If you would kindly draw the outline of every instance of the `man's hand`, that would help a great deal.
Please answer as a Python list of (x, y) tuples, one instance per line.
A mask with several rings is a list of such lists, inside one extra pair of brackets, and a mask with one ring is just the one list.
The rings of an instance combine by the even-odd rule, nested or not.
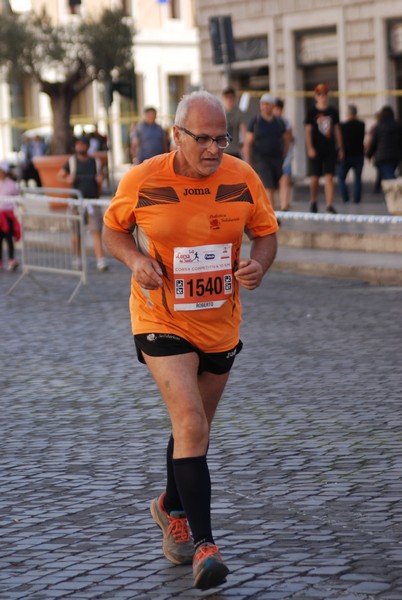
[(154, 290), (161, 288), (163, 286), (162, 269), (156, 260), (142, 254), (138, 249), (131, 233), (127, 231), (118, 231), (110, 228), (104, 223), (103, 232), (103, 240), (110, 253), (128, 267), (132, 272), (134, 278), (141, 287), (145, 289)]
[(137, 254), (133, 265), (131, 269), (135, 280), (143, 289), (155, 290), (162, 287), (163, 285), (162, 271), (157, 261), (143, 255)]
[(264, 273), (262, 266), (257, 260), (251, 259), (244, 259), (240, 260), (239, 265), (239, 269), (233, 274), (241, 286), (248, 290), (252, 290), (256, 288), (260, 285)]

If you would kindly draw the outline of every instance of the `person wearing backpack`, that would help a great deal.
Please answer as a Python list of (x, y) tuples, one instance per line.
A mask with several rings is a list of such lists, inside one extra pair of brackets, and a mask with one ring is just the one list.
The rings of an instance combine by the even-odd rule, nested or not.
[(264, 185), (272, 205), (274, 208), (274, 192), (278, 189), (280, 180), (282, 176), (283, 162), (288, 150), (289, 144), (289, 136), (287, 132), (285, 123), (283, 119), (274, 115), (274, 107), (276, 98), (268, 93), (264, 93), (260, 100), (260, 113), (252, 118), (248, 126), (244, 142), (243, 152), (245, 161), (252, 166), (259, 176)]
[[(74, 153), (59, 171), (58, 176), (59, 181), (70, 184), (72, 188), (77, 189), (81, 192), (84, 199), (98, 199), (103, 179), (103, 175), (100, 161), (88, 154), (90, 142), (88, 137), (84, 135), (78, 138), (75, 142)], [(108, 267), (106, 259), (103, 254), (102, 239), (102, 235), (103, 217), (101, 207), (97, 205), (89, 205), (86, 216), (89, 229), (92, 235), (94, 250), (97, 262), (97, 269), (100, 271), (106, 271)], [(74, 228), (73, 235), (73, 251), (74, 255), (73, 264), (73, 268), (81, 270), (80, 245), (81, 241), (78, 233)]]

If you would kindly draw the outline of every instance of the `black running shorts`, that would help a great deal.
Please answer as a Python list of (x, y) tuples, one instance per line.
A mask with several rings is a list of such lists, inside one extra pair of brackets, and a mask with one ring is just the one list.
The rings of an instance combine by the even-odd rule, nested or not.
[(308, 174), (311, 176), (321, 177), (323, 175), (329, 174), (334, 175), (336, 170), (336, 165), (337, 159), (336, 154), (331, 154), (329, 155), (320, 155), (314, 158), (310, 158), (308, 164)]
[(183, 338), (174, 334), (149, 333), (145, 334), (134, 335), (134, 341), (136, 348), (138, 360), (145, 364), (143, 353), (153, 357), (162, 356), (167, 356), (183, 354), (193, 352), (197, 353), (199, 360), (199, 365), (198, 374), (207, 371), (216, 374), (223, 374), (231, 370), (235, 357), (241, 350), (243, 345), (241, 341), (233, 348), (224, 352), (212, 353), (206, 353), (202, 351)]

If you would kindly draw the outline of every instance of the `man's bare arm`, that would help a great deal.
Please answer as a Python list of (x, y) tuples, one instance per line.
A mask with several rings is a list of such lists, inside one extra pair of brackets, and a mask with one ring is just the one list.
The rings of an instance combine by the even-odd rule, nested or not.
[(135, 279), (142, 288), (147, 289), (157, 289), (163, 286), (162, 272), (161, 268), (157, 261), (142, 254), (138, 249), (134, 239), (130, 232), (123, 232), (114, 230), (105, 225), (103, 226), (103, 240), (110, 253), (118, 260), (127, 266), (132, 272)]
[(312, 125), (310, 124), (306, 124), (305, 127), (305, 136), (306, 148), (307, 154), (309, 158), (314, 158), (316, 157), (316, 153), (315, 149), (313, 145), (312, 136)]
[(252, 290), (258, 287), (261, 283), (263, 276), (272, 264), (275, 258), (277, 250), (277, 238), (276, 234), (255, 238), (251, 243), (250, 259), (240, 259), (239, 268), (234, 274), (239, 284), (246, 289)]

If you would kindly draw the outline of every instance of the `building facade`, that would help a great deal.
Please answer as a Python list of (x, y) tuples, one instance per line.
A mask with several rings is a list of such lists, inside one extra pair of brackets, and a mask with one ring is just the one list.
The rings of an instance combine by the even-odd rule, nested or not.
[[(28, 11), (40, 12), (44, 7), (55, 23), (75, 22), (88, 16), (92, 18), (106, 8), (123, 10), (134, 29), (134, 52), (136, 102), (115, 93), (109, 115), (111, 133), (113, 138), (114, 162), (120, 164), (128, 161), (127, 142), (130, 126), (140, 118), (144, 107), (150, 105), (156, 107), (161, 124), (169, 126), (178, 100), (184, 93), (200, 85), (200, 68), (198, 30), (195, 25), (195, 9), (194, 0), (56, 0), (52, 2), (45, 0), (7, 0), (13, 12)], [(50, 129), (51, 113), (48, 97), (31, 81), (22, 79), (10, 85), (0, 76), (0, 159), (17, 153), (23, 131), (34, 129), (45, 132)], [(104, 89), (97, 81), (73, 100), (72, 121), (78, 131), (97, 124), (101, 133), (107, 133), (107, 115), (104, 98)], [(1, 11), (7, 4), (3, 1)]]
[(397, 117), (402, 118), (402, 0), (266, 0), (198, 0), (197, 5), (197, 22), (199, 26), (202, 80), (204, 87), (214, 93), (219, 93), (229, 82), (241, 92), (246, 92), (243, 100), (250, 113), (257, 110), (259, 93), (268, 90), (284, 99), (286, 115), (294, 125), (297, 141), (296, 148), (295, 171), (302, 175), (305, 171), (304, 133), (303, 122), (314, 86), (320, 82), (327, 82), (332, 92), (332, 103), (339, 107), (341, 118), (345, 117), (348, 103), (356, 104), (368, 127), (374, 122), (374, 113), (386, 103), (394, 107)]

